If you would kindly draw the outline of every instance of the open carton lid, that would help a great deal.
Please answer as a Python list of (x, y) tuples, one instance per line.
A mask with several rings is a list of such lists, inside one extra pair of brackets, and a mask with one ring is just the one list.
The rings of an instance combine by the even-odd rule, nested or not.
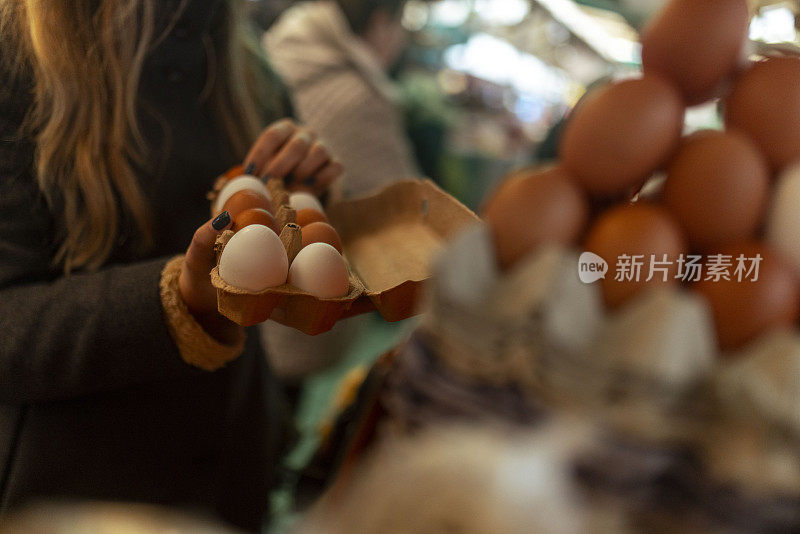
[[(387, 321), (398, 321), (414, 315), (423, 282), (431, 276), (433, 259), (443, 246), (465, 227), (479, 221), (476, 215), (429, 180), (407, 180), (392, 184), (374, 194), (358, 199), (339, 202), (326, 210), (329, 220), (342, 239), (344, 256), (350, 269), (350, 290), (346, 296), (335, 299), (321, 299), (287, 284), (254, 294), (231, 286), (221, 279), (216, 266), (211, 274), (212, 283), (217, 290), (219, 312), (235, 322), (246, 327), (270, 319), (313, 335), (329, 331), (338, 320), (377, 309)], [(217, 240), (218, 258), (233, 233), (227, 230)]]
[(328, 208), (328, 217), (342, 239), (344, 253), (364, 287), (364, 294), (387, 321), (397, 321), (411, 316), (423, 281), (431, 277), (433, 260), (447, 241), (451, 241), (459, 231), (480, 220), (475, 214), (429, 180), (406, 180), (389, 185), (376, 194), (358, 199), (341, 202)]

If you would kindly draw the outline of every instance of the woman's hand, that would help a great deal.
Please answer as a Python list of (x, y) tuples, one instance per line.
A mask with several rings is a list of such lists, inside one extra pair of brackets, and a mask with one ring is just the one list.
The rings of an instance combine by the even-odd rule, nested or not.
[(246, 157), (244, 165), (251, 175), (283, 178), (289, 189), (302, 188), (310, 189), (317, 195), (323, 194), (342, 173), (342, 165), (333, 160), (327, 149), (310, 130), (299, 126), (290, 119), (283, 119), (272, 124), (264, 130)]
[(187, 250), (178, 283), (180, 295), (190, 312), (206, 332), (223, 344), (231, 344), (236, 340), (240, 327), (220, 314), (217, 309), (216, 289), (212, 286), (209, 274), (216, 264), (214, 246), (218, 234), (230, 226), (231, 220), (230, 214), (226, 211), (209, 221), (197, 229)]

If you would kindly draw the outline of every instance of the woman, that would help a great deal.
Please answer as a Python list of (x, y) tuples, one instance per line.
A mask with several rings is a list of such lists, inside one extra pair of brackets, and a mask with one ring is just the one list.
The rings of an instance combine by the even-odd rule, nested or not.
[(234, 0), (0, 0), (0, 363), (0, 511), (37, 499), (94, 499), (150, 502), (198, 509), (217, 514), (240, 527), (256, 530), (262, 521), (279, 456), (289, 433), (280, 393), (261, 354), (256, 332), (246, 332), (218, 314), (210, 280), (215, 236), (231, 223), (226, 213), (210, 222), (205, 194), (218, 174), (242, 160), (254, 173), (288, 177), (311, 184), (320, 195), (342, 171), (309, 131), (283, 119), (290, 112), (270, 73), (243, 44)]

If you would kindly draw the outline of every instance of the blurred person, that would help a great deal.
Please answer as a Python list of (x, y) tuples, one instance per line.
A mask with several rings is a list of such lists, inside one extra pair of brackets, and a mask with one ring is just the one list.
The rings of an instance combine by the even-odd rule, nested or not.
[(240, 162), (256, 175), (296, 176), (321, 195), (342, 170), (310, 130), (293, 123), (285, 91), (258, 52), (258, 43), (249, 43), (240, 16), (241, 0), (74, 0), (68, 1), (0, 0), (0, 316), (0, 513), (38, 499), (133, 501), (191, 508), (220, 517), (241, 528), (256, 531), (262, 527), (279, 460), (292, 434), (285, 400), (260, 348), (257, 329), (244, 329), (219, 315), (209, 273), (214, 264), (213, 241), (231, 222), (227, 212), (209, 221), (206, 194), (219, 174)]
[(346, 170), (335, 192), (341, 197), (359, 196), (373, 191), (396, 180), (413, 178), (419, 175), (403, 124), (398, 91), (387, 73), (403, 52), (407, 36), (401, 22), (404, 0), (314, 0), (296, 5), (285, 12), (264, 37), (263, 41), (276, 69), (289, 86), (300, 118), (316, 131), (323, 141), (343, 164)]
[[(319, 134), (321, 140), (344, 166), (345, 171), (332, 190), (332, 198), (359, 196), (372, 192), (395, 181), (419, 176), (398, 104), (400, 95), (387, 73), (399, 58), (405, 46), (406, 36), (401, 23), (403, 0), (317, 0), (299, 4), (288, 9), (269, 30), (263, 41), (275, 68), (289, 87), (300, 119)], [(297, 388), (305, 377), (340, 360), (350, 348), (354, 339), (364, 332), (366, 318), (352, 318), (337, 324), (332, 331), (313, 337), (273, 322), (264, 323), (262, 330), (271, 364), (282, 379)]]

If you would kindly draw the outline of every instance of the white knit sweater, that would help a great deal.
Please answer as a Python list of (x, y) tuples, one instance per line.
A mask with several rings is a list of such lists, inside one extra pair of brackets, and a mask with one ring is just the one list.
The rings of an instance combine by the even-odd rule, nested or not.
[[(272, 64), (290, 88), (299, 118), (314, 131), (343, 165), (345, 172), (332, 192), (334, 198), (358, 196), (371, 192), (396, 180), (418, 176), (397, 104), (396, 90), (369, 48), (351, 32), (338, 6), (332, 1), (319, 0), (296, 5), (288, 9), (262, 40)], [(288, 378), (299, 378), (340, 359), (365, 323), (361, 318), (353, 318), (336, 325), (333, 330), (320, 336), (312, 337), (270, 321), (263, 324), (261, 330), (272, 367), (278, 375)]]
[(339, 186), (345, 196), (360, 196), (397, 180), (418, 176), (417, 171), (398, 107), (396, 90), (369, 47), (351, 31), (337, 4), (329, 0), (317, 0), (298, 4), (287, 10), (266, 35), (264, 40), (271, 62), (290, 88), (300, 119), (318, 134), (334, 155), (343, 165), (345, 170)]

